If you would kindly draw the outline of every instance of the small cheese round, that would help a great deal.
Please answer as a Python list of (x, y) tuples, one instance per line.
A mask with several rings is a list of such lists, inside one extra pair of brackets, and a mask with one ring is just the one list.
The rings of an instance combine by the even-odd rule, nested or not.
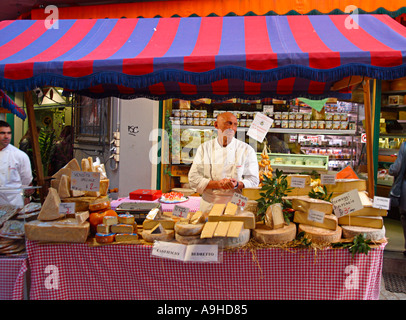
[(250, 239), (251, 234), (251, 230), (249, 229), (244, 229), (246, 228), (242, 229), (238, 237), (225, 237), (221, 238), (221, 239), (223, 243), (223, 248), (226, 249), (241, 247), (248, 243)]
[(289, 225), (285, 225), (281, 228), (275, 229), (271, 229), (267, 226), (263, 224), (257, 224), (256, 228), (253, 231), (253, 238), (260, 243), (269, 244), (283, 244), (291, 241), (295, 239), (296, 235), (296, 224), (291, 222)]
[(146, 241), (148, 242), (161, 241), (169, 241), (174, 239), (175, 232), (173, 231), (175, 230), (166, 230), (166, 233), (157, 233), (155, 234), (151, 233), (151, 230), (143, 230), (141, 234), (142, 238)]
[(302, 231), (306, 233), (313, 243), (321, 244), (326, 243), (332, 243), (340, 241), (342, 233), (342, 228), (339, 226), (337, 226), (336, 230), (331, 230), (327, 229), (303, 224), (299, 224), (298, 231), (298, 232), (302, 232)]
[(110, 204), (110, 202), (108, 201), (101, 201), (97, 202), (91, 203), (89, 205), (89, 211), (99, 211), (104, 210), (109, 208)]
[(115, 237), (115, 233), (104, 234), (100, 233), (96, 233), (95, 238), (98, 243), (112, 243), (114, 241)]
[(179, 221), (174, 225), (174, 229), (177, 234), (184, 236), (190, 236), (199, 235), (203, 229), (204, 225), (203, 223), (194, 224), (190, 224), (186, 222), (182, 221)]
[(360, 234), (365, 234), (366, 239), (372, 240), (373, 241), (377, 241), (385, 238), (385, 231), (386, 231), (384, 226), (380, 229), (363, 227), (355, 226), (349, 226), (343, 225), (341, 226), (342, 230), (342, 234), (343, 238), (350, 239), (355, 237), (359, 235)]

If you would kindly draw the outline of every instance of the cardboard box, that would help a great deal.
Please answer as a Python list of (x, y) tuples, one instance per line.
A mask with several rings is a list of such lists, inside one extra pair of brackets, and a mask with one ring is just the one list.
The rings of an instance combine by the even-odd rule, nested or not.
[(143, 200), (152, 201), (160, 198), (162, 194), (162, 191), (158, 190), (140, 189), (134, 191), (129, 193), (129, 198), (132, 200)]

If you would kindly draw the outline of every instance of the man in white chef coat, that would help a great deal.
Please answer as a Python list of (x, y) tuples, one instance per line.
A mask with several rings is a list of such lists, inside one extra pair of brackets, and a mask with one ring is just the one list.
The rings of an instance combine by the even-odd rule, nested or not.
[(16, 191), (8, 191), (14, 188), (19, 188), (23, 185), (29, 185), (32, 181), (32, 174), (30, 161), (28, 155), (22, 151), (10, 144), (11, 140), (11, 127), (7, 122), (0, 120), (0, 204), (8, 204), (23, 207), (24, 203), (22, 196), (21, 197), (22, 190), (20, 189)]
[(256, 152), (251, 146), (246, 143), (239, 140), (234, 137), (237, 130), (237, 119), (231, 112), (226, 112), (219, 115), (214, 125), (218, 132), (218, 137), (202, 144), (198, 148), (192, 165), (188, 175), (190, 187), (203, 196), (200, 205), (200, 210), (207, 215), (210, 211), (214, 203), (225, 203), (229, 202), (235, 192), (240, 192), (244, 188), (248, 188), (257, 187), (259, 183), (259, 171)]

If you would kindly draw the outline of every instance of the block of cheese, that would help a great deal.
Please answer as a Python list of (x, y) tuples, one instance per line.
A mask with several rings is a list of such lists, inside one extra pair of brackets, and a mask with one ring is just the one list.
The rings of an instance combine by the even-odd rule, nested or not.
[(209, 216), (219, 216), (223, 215), (226, 205), (227, 204), (214, 204), (209, 214)]
[(309, 193), (313, 188), (312, 186), (306, 186), (303, 188), (296, 188), (298, 187), (291, 188), (286, 192), (288, 195), (289, 196), (307, 196)]
[(237, 213), (238, 209), (239, 209), (237, 205), (231, 202), (228, 202), (224, 211), (224, 214), (227, 215), (235, 215)]
[(213, 235), (215, 237), (226, 237), (227, 235), (228, 230), (230, 225), (230, 221), (219, 221)]
[(246, 197), (250, 200), (256, 200), (260, 198), (261, 198), (260, 192), (261, 194), (261, 188), (259, 187), (255, 187), (257, 188), (243, 188), (242, 191), (242, 195)]
[(104, 216), (103, 219), (103, 224), (106, 225), (110, 226), (113, 225), (118, 224), (118, 217), (116, 216)]
[(91, 211), (89, 205), (96, 202), (102, 202), (107, 201), (109, 205), (111, 205), (107, 196), (96, 198), (98, 197), (94, 197), (82, 196), (80, 197), (73, 197), (61, 199), (62, 202), (75, 202), (75, 211), (78, 212), (83, 211), (87, 211), (87, 210)]
[(99, 190), (100, 196), (107, 196), (109, 185), (109, 179), (101, 179), (100, 181), (100, 185)]
[(384, 209), (374, 208), (371, 199), (370, 199), (365, 191), (360, 191), (358, 193), (360, 197), (362, 205), (363, 205), (363, 209), (353, 212), (348, 215), (352, 216), (387, 216), (388, 212), (388, 211)]
[(82, 212), (77, 212), (75, 213), (75, 217), (76, 221), (80, 224), (84, 223), (89, 217), (89, 211), (84, 211)]
[(343, 238), (350, 239), (355, 237), (359, 235), (360, 234), (364, 234), (366, 238), (370, 240), (375, 241), (381, 240), (385, 238), (385, 227), (384, 225), (381, 229), (373, 228), (362, 227), (356, 226), (351, 226), (343, 225), (341, 226), (342, 230), (342, 234)]
[(324, 218), (323, 222), (320, 222), (308, 219), (308, 213), (300, 211), (295, 211), (294, 216), (294, 222), (318, 227), (332, 230), (336, 230), (336, 229), (338, 225), (338, 218), (334, 215), (325, 215)]
[(71, 188), (70, 192), (72, 197), (78, 197), (85, 196), (86, 192), (82, 190), (72, 190)]
[(240, 233), (243, 228), (244, 224), (242, 221), (231, 221), (227, 233), (227, 237), (239, 237)]
[(51, 177), (57, 180), (61, 180), (60, 179), (62, 175), (66, 175), (70, 177), (71, 175), (72, 169), (67, 167), (64, 167), (62, 168)]
[(276, 229), (281, 228), (283, 227), (285, 222), (282, 210), (282, 207), (280, 203), (277, 203), (270, 205), (267, 209), (265, 216), (265, 224), (271, 228), (272, 229)]
[(82, 169), (81, 171), (87, 172), (91, 172), (91, 167), (89, 163), (88, 159), (84, 158), (81, 161), (81, 169)]
[(200, 211), (196, 211), (192, 216), (190, 220), (190, 223), (193, 224), (197, 224), (204, 223), (205, 221), (205, 215)]
[(254, 212), (252, 213), (256, 214), (258, 210), (258, 202), (255, 200), (248, 200), (246, 205), (244, 209), (245, 211)]
[(151, 234), (165, 234), (166, 232), (165, 228), (162, 226), (163, 225), (159, 223), (151, 229)]
[(209, 221), (205, 223), (200, 236), (202, 238), (212, 238), (217, 227), (218, 223), (219, 222), (213, 222)]
[(81, 171), (80, 165), (79, 164), (77, 160), (77, 159), (74, 158), (68, 162), (64, 167), (64, 168), (68, 168), (72, 170), (73, 171)]
[(106, 234), (102, 233), (96, 233), (95, 236), (96, 241), (99, 243), (105, 244), (106, 243), (110, 243), (114, 242), (116, 233), (110, 233)]
[(52, 179), (50, 183), (50, 186), (58, 191), (60, 180), (61, 179)]
[(96, 172), (93, 162), (93, 161), (92, 157), (88, 157), (88, 160), (91, 173), (92, 172)]
[(289, 188), (291, 185), (292, 178), (297, 178), (304, 179), (305, 181), (305, 186), (310, 186), (311, 182), (311, 176), (309, 175), (291, 174), (288, 174), (286, 177), (288, 185)]
[(282, 244), (287, 243), (295, 239), (296, 235), (296, 225), (293, 223), (289, 223), (289, 225), (285, 225), (281, 228), (277, 229), (271, 229), (267, 226), (263, 224), (258, 223), (256, 228), (252, 231), (253, 237), (257, 242), (267, 244)]
[(308, 196), (298, 196), (296, 197), (287, 197), (285, 198), (290, 200), (292, 204), (292, 208), (298, 211), (308, 212), (310, 210), (314, 210), (325, 213), (326, 214), (332, 214), (333, 212), (333, 206), (330, 202), (318, 199), (315, 199)]
[(90, 225), (87, 221), (82, 224), (77, 223), (76, 219), (68, 218), (54, 221), (45, 221), (35, 220), (25, 223), (25, 235), (27, 239), (35, 241), (54, 242), (64, 242), (85, 243), (89, 234)]
[(112, 233), (133, 233), (134, 229), (133, 225), (123, 224), (115, 224), (111, 225), (110, 229)]
[(92, 197), (96, 197), (96, 198), (101, 196), (100, 192), (98, 191), (83, 191), (85, 192), (85, 196)]
[(342, 217), (338, 218), (338, 221), (339, 225), (347, 225), (364, 227), (380, 229), (383, 227), (383, 218), (380, 216), (351, 216), (347, 215)]
[(122, 224), (126, 224), (133, 225), (135, 223), (135, 219), (134, 215), (133, 215), (129, 213), (124, 213), (126, 214), (119, 214), (118, 217), (118, 222)]
[(334, 184), (330, 184), (326, 185), (326, 190), (327, 188), (328, 193), (334, 192), (336, 194), (343, 193), (356, 189), (359, 191), (366, 191), (366, 180), (360, 179), (336, 179)]
[(138, 235), (135, 233), (117, 233), (115, 236), (115, 241), (118, 242), (131, 241), (138, 240)]
[(96, 201), (94, 202), (89, 204), (89, 211), (91, 211), (91, 212), (104, 210), (109, 208), (110, 204), (110, 202), (108, 201)]
[(61, 202), (61, 200), (56, 189), (52, 188), (48, 188), (48, 194), (41, 208), (41, 210), (38, 216), (38, 220), (44, 221), (48, 221), (55, 220), (62, 218), (64, 214), (59, 213), (59, 205)]
[(198, 235), (202, 232), (204, 225), (204, 223), (194, 224), (189, 223), (186, 221), (179, 221), (175, 223), (174, 228), (175, 232), (180, 235), (187, 236)]
[(107, 234), (111, 233), (110, 231), (110, 227), (109, 225), (99, 224), (97, 226), (97, 233)]
[(161, 224), (164, 228), (168, 230), (172, 230), (174, 229), (175, 221), (171, 220), (157, 219), (159, 220), (151, 220), (145, 219), (142, 226), (144, 230), (149, 230), (153, 229), (156, 225)]
[(175, 235), (175, 234), (174, 230), (166, 230), (166, 233), (159, 233), (155, 234), (151, 233), (151, 230), (143, 230), (141, 234), (143, 239), (148, 242), (161, 241), (170, 241), (174, 239)]
[(256, 218), (254, 213), (247, 211), (241, 211), (234, 215), (230, 215), (212, 216), (208, 215), (208, 220), (209, 222), (228, 221), (243, 221), (244, 223), (244, 228), (249, 229), (254, 229), (256, 224)]
[(298, 228), (298, 232), (302, 232), (303, 231), (313, 243), (319, 244), (332, 243), (340, 241), (342, 234), (342, 228), (338, 225), (336, 230), (332, 230), (303, 224), (299, 224)]
[(58, 189), (58, 194), (61, 199), (64, 198), (68, 198), (71, 196), (70, 189), (70, 177), (66, 175), (62, 175), (60, 179), (60, 181)]

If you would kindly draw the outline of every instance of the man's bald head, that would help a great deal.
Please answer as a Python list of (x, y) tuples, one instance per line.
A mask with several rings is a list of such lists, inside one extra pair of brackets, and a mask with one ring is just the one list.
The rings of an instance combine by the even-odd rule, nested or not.
[(237, 131), (238, 121), (236, 117), (233, 113), (229, 112), (225, 112), (218, 115), (214, 125), (215, 127), (218, 131), (219, 141), (222, 142), (223, 146), (225, 146), (229, 144)]

